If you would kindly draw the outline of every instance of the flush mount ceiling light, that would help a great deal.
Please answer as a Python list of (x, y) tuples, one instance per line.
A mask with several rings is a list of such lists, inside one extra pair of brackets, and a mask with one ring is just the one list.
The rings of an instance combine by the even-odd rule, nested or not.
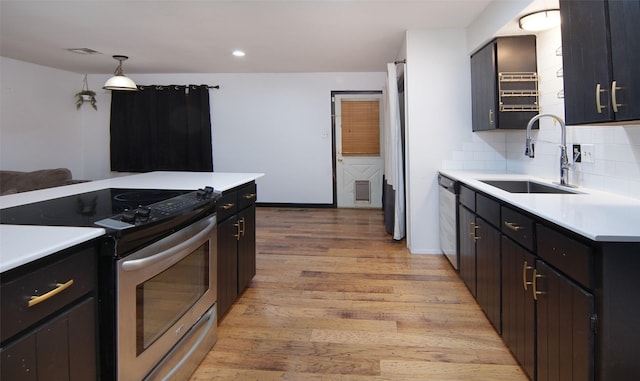
[(531, 31), (540, 31), (548, 29), (560, 25), (560, 11), (557, 9), (552, 9), (548, 10), (544, 10), (532, 13), (524, 16), (520, 18), (519, 23), (520, 28), (524, 30)]
[(244, 57), (246, 55), (244, 51), (238, 50), (236, 50), (232, 52), (233, 55), (237, 57)]
[(102, 89), (111, 90), (115, 90), (136, 91), (138, 90), (137, 86), (134, 81), (124, 75), (122, 68), (122, 62), (128, 59), (128, 56), (118, 55), (114, 55), (113, 58), (120, 62), (114, 73), (114, 76), (107, 80)]

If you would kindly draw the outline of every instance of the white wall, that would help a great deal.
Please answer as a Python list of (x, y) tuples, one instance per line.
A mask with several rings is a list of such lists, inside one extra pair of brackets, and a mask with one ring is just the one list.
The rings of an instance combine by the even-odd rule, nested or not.
[[(103, 127), (97, 117), (108, 115), (104, 104), (98, 104), (98, 113), (86, 105), (76, 111), (74, 95), (82, 88), (82, 75), (0, 57), (0, 168), (27, 171), (45, 168), (68, 167), (76, 179), (97, 179), (90, 174), (94, 166), (91, 162), (91, 157), (103, 154), (89, 146), (96, 139), (103, 140)], [(94, 87), (98, 85), (90, 81), (89, 86)]]
[[(148, 74), (130, 76), (139, 84), (201, 84), (220, 85), (220, 90), (211, 90), (214, 169), (221, 172), (264, 172), (266, 176), (258, 180), (260, 202), (326, 204), (332, 202), (332, 187), (331, 90), (382, 90), (386, 73), (376, 73), (240, 74)], [(0, 130), (1, 148), (0, 169), (25, 170), (58, 167), (70, 167), (75, 178), (95, 180), (119, 175), (109, 170), (109, 122), (110, 92), (100, 89), (108, 76), (92, 75), (88, 76), (89, 88), (97, 92), (98, 110), (94, 110), (86, 105), (76, 111), (73, 95), (82, 87), (82, 75), (0, 57), (2, 98), (0, 98), (1, 121)]]
[(451, 155), (451, 151), (458, 148), (461, 142), (471, 140), (471, 108), (470, 63), (466, 45), (466, 31), (462, 29), (436, 29), (432, 30), (411, 30), (406, 33), (407, 56), (406, 75), (407, 115), (406, 149), (407, 163), (407, 242), (410, 252), (440, 254), (438, 231), (438, 197), (437, 172), (441, 167), (442, 159)]

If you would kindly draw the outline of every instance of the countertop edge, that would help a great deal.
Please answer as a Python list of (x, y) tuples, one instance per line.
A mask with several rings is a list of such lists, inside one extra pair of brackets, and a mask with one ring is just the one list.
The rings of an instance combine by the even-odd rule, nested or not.
[[(513, 206), (595, 242), (640, 242), (640, 200), (628, 197), (583, 187), (575, 188), (580, 194), (573, 195), (551, 194), (520, 194), (510, 193), (484, 183), (479, 180), (499, 180), (504, 179), (531, 180), (556, 186), (553, 181), (533, 176), (520, 174), (492, 173), (440, 170), (439, 173), (466, 184), (475, 189), (512, 205)], [(580, 211), (572, 214), (566, 211)]]

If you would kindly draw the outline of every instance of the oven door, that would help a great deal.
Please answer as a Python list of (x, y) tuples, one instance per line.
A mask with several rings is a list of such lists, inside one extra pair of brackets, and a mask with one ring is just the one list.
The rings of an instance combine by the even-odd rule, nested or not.
[[(165, 357), (212, 307), (217, 299), (217, 250), (216, 219), (215, 215), (201, 220), (157, 242), (117, 261), (117, 368), (118, 380), (141, 380)], [(206, 334), (215, 336), (216, 322), (207, 325), (213, 331)]]

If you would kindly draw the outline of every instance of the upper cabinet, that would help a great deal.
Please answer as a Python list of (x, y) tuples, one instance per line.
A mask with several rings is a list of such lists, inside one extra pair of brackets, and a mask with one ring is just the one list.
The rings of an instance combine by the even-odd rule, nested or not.
[(538, 114), (538, 100), (536, 46), (535, 36), (516, 36), (514, 37), (501, 37), (492, 41), (471, 56), (472, 98), (472, 117), (473, 131), (501, 129), (525, 129), (528, 122), (532, 117)]
[(581, 124), (631, 121), (640, 119), (640, 38), (640, 0), (591, 0), (587, 1), (559, 0), (562, 22), (562, 45), (564, 74), (565, 118), (567, 124)]

